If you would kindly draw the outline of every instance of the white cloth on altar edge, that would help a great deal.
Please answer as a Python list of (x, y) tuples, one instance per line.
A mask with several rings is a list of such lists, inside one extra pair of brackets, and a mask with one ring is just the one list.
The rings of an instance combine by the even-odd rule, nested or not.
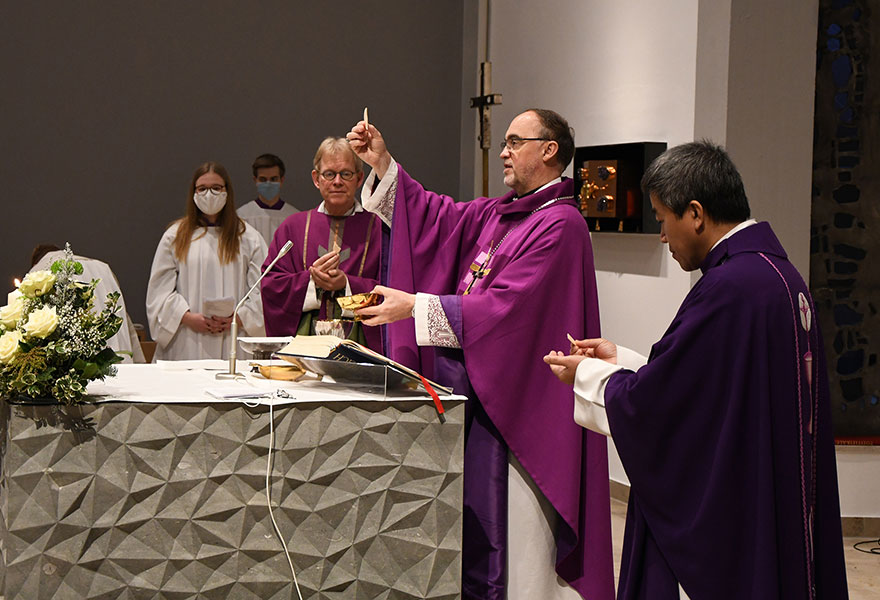
[[(226, 372), (228, 361), (178, 361), (181, 363), (119, 365), (117, 376), (89, 382), (86, 402), (94, 403), (113, 402), (156, 403), (234, 403), (281, 405), (302, 402), (353, 402), (364, 401), (387, 402), (393, 401), (433, 403), (432, 398), (426, 394), (409, 390), (397, 390), (384, 393), (371, 391), (368, 387), (343, 385), (319, 380), (311, 377), (295, 382), (267, 379), (258, 374), (247, 372), (246, 362), (238, 362), (238, 369), (242, 376), (233, 380), (216, 380), (217, 370), (208, 370), (192, 367), (200, 362), (219, 367)], [(243, 400), (231, 397), (223, 399), (207, 395), (207, 389), (228, 391), (227, 395), (244, 396), (267, 396)], [(466, 400), (461, 396), (441, 396), (442, 400)], [(272, 393), (280, 390), (289, 397), (276, 396)]]

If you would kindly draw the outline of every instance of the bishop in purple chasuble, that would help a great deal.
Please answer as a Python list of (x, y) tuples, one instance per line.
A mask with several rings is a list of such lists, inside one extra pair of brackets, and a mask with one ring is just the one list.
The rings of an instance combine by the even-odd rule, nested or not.
[(386, 325), (386, 348), (391, 357), (472, 398), (465, 449), (463, 590), (465, 598), (504, 598), (506, 531), (517, 526), (515, 513), (507, 524), (507, 451), (517, 459), (558, 515), (556, 539), (556, 572), (586, 599), (609, 599), (614, 597), (606, 439), (573, 423), (570, 388), (561, 383), (543, 366), (542, 355), (566, 341), (566, 335), (596, 337), (599, 332), (597, 294), (589, 232), (574, 199), (570, 178), (518, 199), (513, 192), (499, 198), (481, 198), (461, 203), (426, 190), (398, 165), (386, 285), (406, 291), (438, 294), (445, 314), (460, 343), (460, 349), (417, 347), (412, 321), (404, 320)]
[(691, 599), (843, 599), (847, 597), (835, 460), (825, 360), (813, 304), (809, 291), (767, 223), (758, 223), (720, 241), (699, 266), (704, 274), (691, 290), (662, 339), (653, 346), (648, 363), (636, 372), (621, 369), (608, 380), (604, 397), (611, 433), (631, 484), (619, 588), (619, 599), (677, 599), (679, 583)]
[[(338, 246), (340, 253), (340, 269), (346, 274), (352, 294), (370, 292), (379, 280), (380, 250), (382, 243), (381, 222), (376, 216), (366, 212), (357, 212), (347, 217), (336, 217), (313, 210), (290, 215), (276, 231), (263, 269), (274, 259), (281, 248), (290, 239), (294, 246), (266, 276), (261, 285), (261, 291), (267, 335), (278, 336), (302, 334), (311, 335), (315, 334), (314, 321), (339, 318), (342, 312), (334, 298), (345, 294), (343, 289), (335, 292), (317, 289), (321, 308), (303, 312), (303, 307), (310, 280), (309, 265)], [(376, 350), (381, 350), (380, 331), (375, 328), (363, 328), (356, 322), (349, 337)]]

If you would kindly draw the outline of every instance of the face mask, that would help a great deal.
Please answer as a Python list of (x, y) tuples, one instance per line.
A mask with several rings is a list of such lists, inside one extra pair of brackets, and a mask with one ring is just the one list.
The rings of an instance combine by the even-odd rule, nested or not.
[(259, 195), (266, 200), (272, 200), (280, 194), (281, 183), (279, 182), (265, 181), (267, 182), (260, 182), (256, 185)]
[(195, 193), (193, 198), (196, 205), (205, 215), (214, 215), (220, 212), (226, 204), (227, 194), (225, 191), (217, 193), (207, 189), (204, 193)]

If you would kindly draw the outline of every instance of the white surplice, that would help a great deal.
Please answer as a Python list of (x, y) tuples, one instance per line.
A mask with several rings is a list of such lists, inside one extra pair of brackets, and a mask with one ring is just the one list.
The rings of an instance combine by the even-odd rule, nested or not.
[(255, 200), (245, 204), (237, 209), (237, 213), (240, 218), (255, 228), (260, 234), (268, 246), (272, 240), (275, 232), (282, 222), (289, 216), (300, 211), (285, 201), (279, 209), (270, 209), (262, 208)]
[[(123, 320), (119, 330), (116, 334), (107, 340), (107, 346), (118, 352), (132, 353), (122, 355), (124, 363), (145, 363), (145, 358), (137, 334), (126, 308), (124, 295), (115, 275), (107, 263), (84, 256), (74, 255), (73, 259), (83, 265), (83, 273), (76, 277), (77, 281), (88, 283), (95, 279), (99, 280), (94, 292), (95, 306), (95, 312), (101, 312), (104, 308), (107, 295), (112, 292), (120, 292), (120, 297), (118, 301), (119, 310), (118, 314)], [(64, 259), (64, 251), (47, 252), (29, 271), (50, 270), (51, 266), (55, 261)]]
[[(232, 297), (237, 303), (260, 276), (262, 265), (267, 255), (267, 244), (257, 230), (248, 224), (240, 239), (239, 257), (231, 263), (221, 264), (219, 256), (219, 232), (217, 227), (200, 227), (194, 233), (186, 260), (180, 262), (174, 254), (174, 241), (178, 224), (173, 224), (162, 236), (154, 257), (147, 291), (146, 306), (150, 332), (157, 345), (154, 361), (159, 359), (170, 360), (217, 358), (229, 358), (230, 335), (228, 331), (222, 335), (198, 333), (182, 325), (181, 320), (186, 311), (201, 313), (204, 300)], [(261, 298), (257, 287), (238, 312), (242, 325), (238, 335), (265, 336)]]

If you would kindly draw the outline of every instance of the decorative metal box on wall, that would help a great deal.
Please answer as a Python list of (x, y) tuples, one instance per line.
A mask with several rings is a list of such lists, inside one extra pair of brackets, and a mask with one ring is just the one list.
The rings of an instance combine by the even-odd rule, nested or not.
[(642, 194), (640, 184), (643, 173), (649, 164), (667, 148), (666, 142), (639, 142), (635, 143), (577, 147), (574, 156), (574, 172), (575, 192), (580, 201), (580, 207), (591, 231), (604, 231), (630, 233), (659, 233), (659, 227), (652, 213), (649, 199)]

